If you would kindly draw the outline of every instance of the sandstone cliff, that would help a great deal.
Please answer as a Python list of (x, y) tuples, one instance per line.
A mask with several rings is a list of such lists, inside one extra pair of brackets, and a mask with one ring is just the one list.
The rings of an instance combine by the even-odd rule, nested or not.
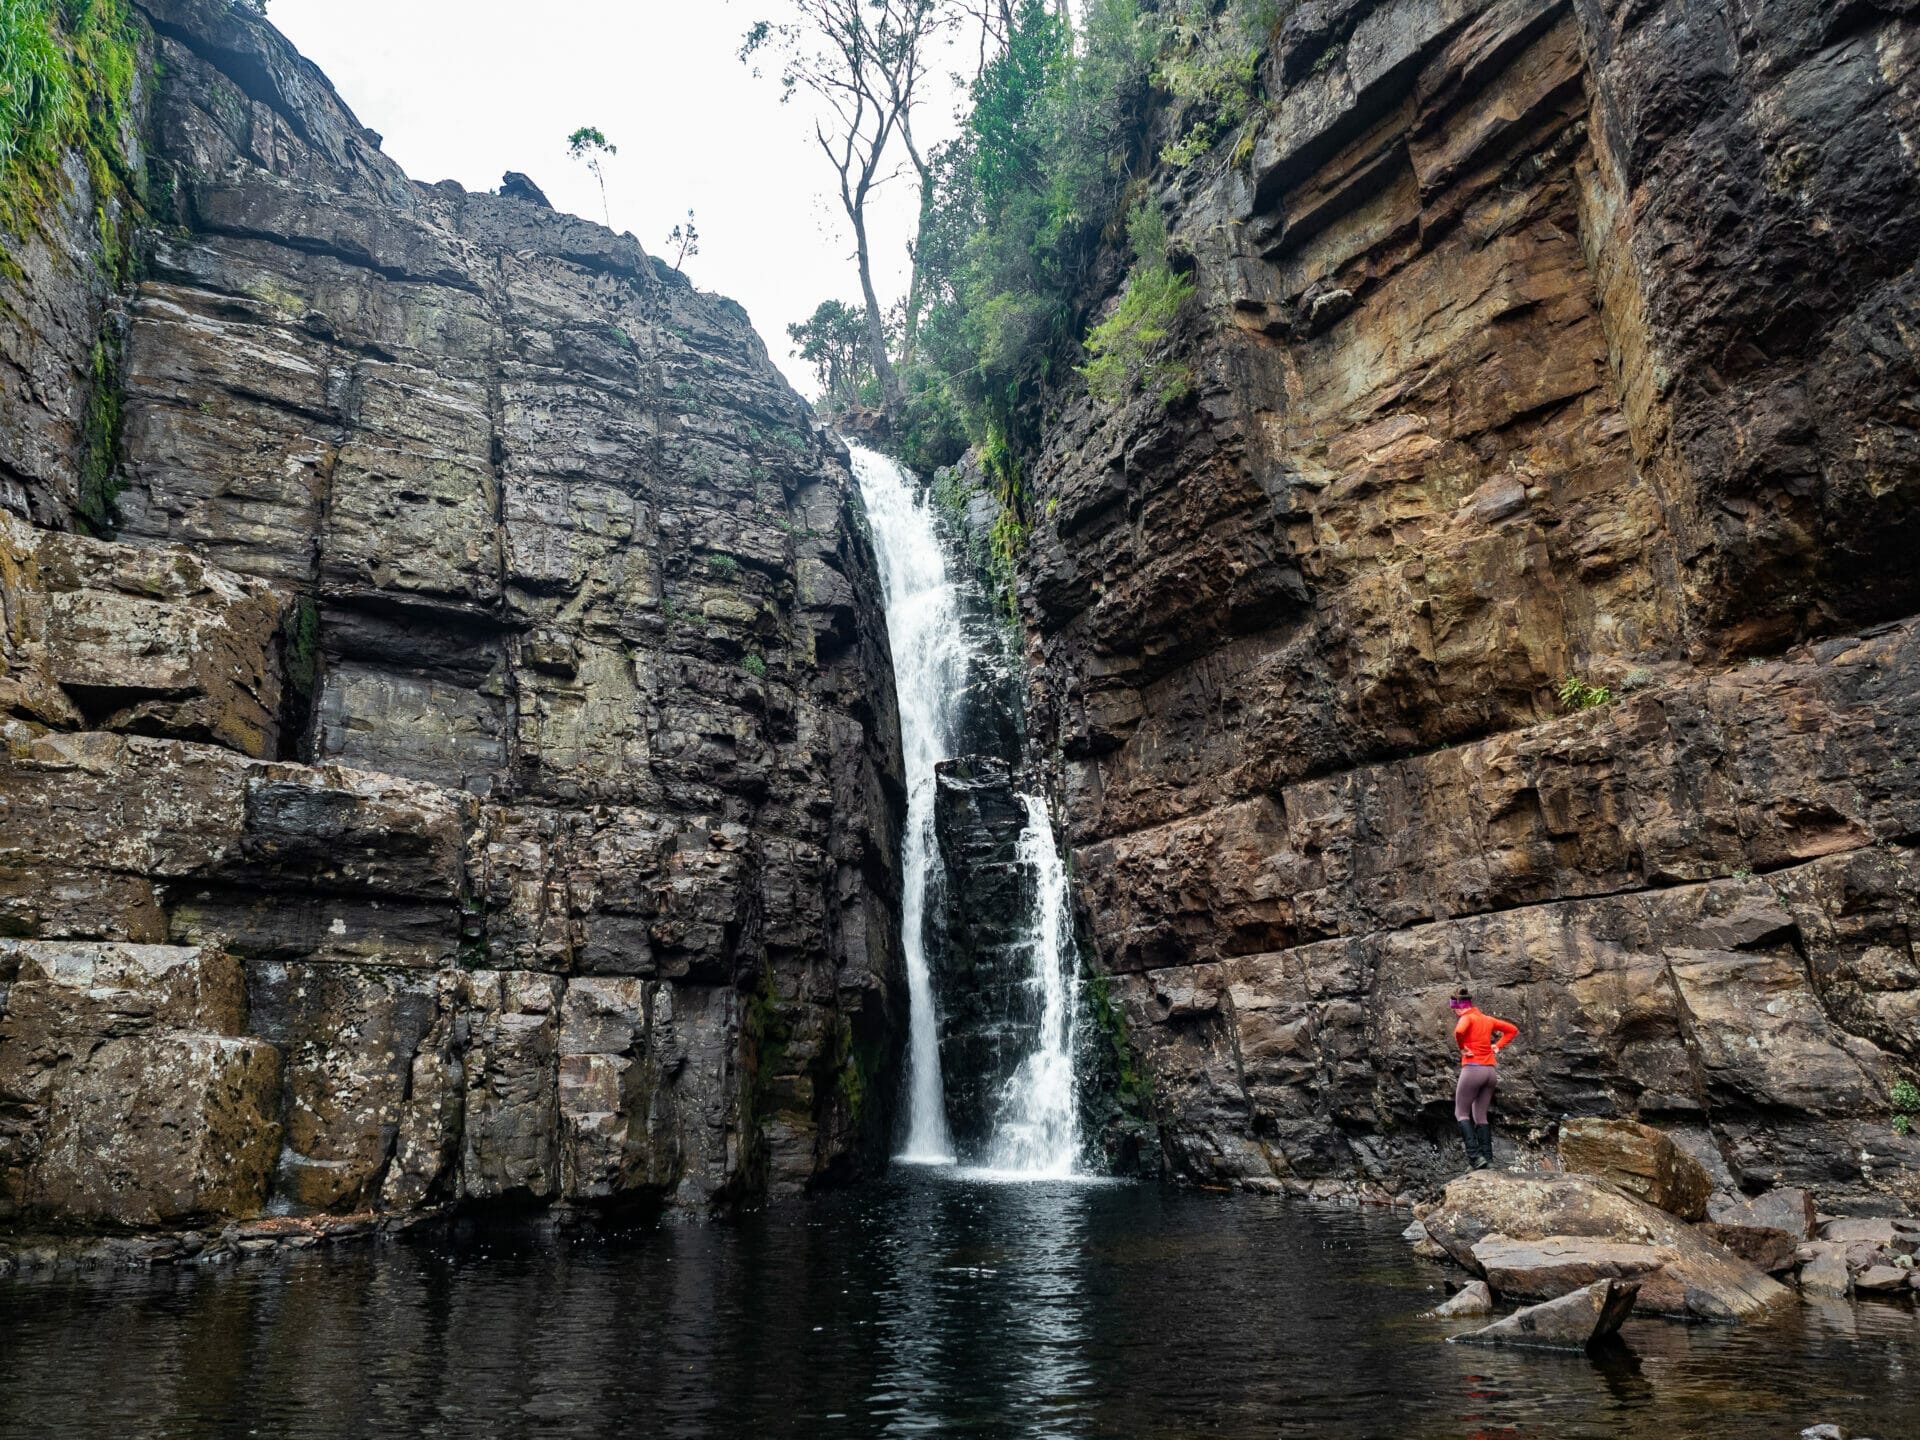
[[(1033, 463), (1034, 527), (1021, 593), (1036, 666), (1032, 734), (1058, 758), (1088, 930), (1153, 1086), (1152, 1114), (1175, 1167), (1213, 1181), (1398, 1190), (1453, 1166), (1448, 990), (1464, 982), (1524, 1031), (1503, 1072), (1501, 1115), (1518, 1139), (1569, 1114), (1643, 1114), (1686, 1131), (1744, 1182), (1805, 1181), (1838, 1204), (1920, 1200), (1920, 1148), (1888, 1129), (1888, 1083), (1920, 1063), (1920, 729), (1920, 354), (1920, 24), (1899, 0), (1733, 6), (1706, 0), (1307, 0), (1284, 6), (1260, 73), (1269, 101), (1245, 150), (1154, 173), (1176, 263), (1197, 285), (1174, 353), (1195, 375), (1191, 399), (1111, 406), (1068, 392)], [(1610, 702), (1569, 714), (1556, 691), (1571, 676)]]
[(106, 167), (72, 156), (7, 249), (0, 287), (0, 937), (0, 1217), (169, 1225), (270, 1210), (411, 1209), (443, 1201), (669, 1201), (694, 1210), (855, 1173), (884, 1156), (904, 1002), (897, 939), (898, 731), (873, 569), (842, 447), (815, 430), (736, 305), (692, 290), (627, 238), (529, 201), (412, 183), (271, 26), (222, 0), (140, 0), (126, 12), (140, 58), (128, 125)]

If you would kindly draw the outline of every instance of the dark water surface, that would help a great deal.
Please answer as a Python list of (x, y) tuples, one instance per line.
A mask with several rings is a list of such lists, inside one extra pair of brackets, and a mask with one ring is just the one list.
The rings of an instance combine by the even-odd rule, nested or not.
[(1440, 1298), (1441, 1270), (1409, 1256), (1396, 1217), (1124, 1185), (996, 1185), (910, 1174), (887, 1184), (722, 1226), (666, 1226), (625, 1240), (336, 1248), (215, 1268), (0, 1281), (0, 1434), (8, 1437), (981, 1436), (1656, 1437), (1667, 1440), (1792, 1436), (1814, 1421), (1838, 1421), (1885, 1440), (1920, 1438), (1920, 1324), (1910, 1303), (1807, 1306), (1780, 1322), (1740, 1329), (1630, 1322), (1628, 1355), (1612, 1360), (1448, 1345), (1419, 1312)]

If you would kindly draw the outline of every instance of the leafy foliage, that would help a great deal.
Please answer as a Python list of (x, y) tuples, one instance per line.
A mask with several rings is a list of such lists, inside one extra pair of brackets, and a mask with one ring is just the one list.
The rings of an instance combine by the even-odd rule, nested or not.
[(1153, 77), (1156, 85), (1173, 99), (1185, 124), (1179, 136), (1161, 149), (1161, 159), (1177, 168), (1190, 165), (1213, 148), (1222, 136), (1244, 127), (1260, 99), (1257, 64), (1261, 50), (1280, 17), (1278, 0), (1232, 0), (1225, 15), (1216, 21), (1217, 0), (1182, 0), (1171, 7), (1167, 20), (1167, 40)]
[(589, 171), (595, 178), (603, 198), (603, 216), (609, 229), (611, 224), (602, 158), (617, 155), (618, 150), (597, 127), (584, 126), (578, 128), (567, 137), (570, 156), (577, 160), (584, 160)]
[(788, 325), (788, 335), (794, 343), (794, 355), (811, 365), (822, 388), (823, 401), (833, 409), (863, 402), (870, 390), (874, 377), (868, 343), (865, 309), (836, 300), (822, 301), (808, 321)]
[(922, 374), (908, 383), (919, 402), (906, 427), (909, 461), (927, 468), (950, 461), (961, 438), (980, 447), (988, 475), (1019, 526), (1026, 522), (1026, 499), (1018, 459), (1037, 439), (1036, 402), (1045, 382), (1066, 372), (1080, 341), (1079, 295), (1089, 281), (1103, 232), (1118, 212), (1143, 148), (1149, 73), (1162, 36), (1159, 17), (1136, 0), (1089, 0), (1078, 42), (1068, 22), (1045, 0), (1015, 0), (1002, 51), (984, 66), (972, 90), (972, 108), (960, 137), (934, 156), (935, 190), (915, 253), (925, 303), (916, 339)]
[(0, 167), (10, 167), (17, 158), (45, 143), (71, 106), (71, 73), (63, 47), (57, 37), (51, 0), (0, 0)]
[(1142, 387), (1164, 405), (1183, 397), (1191, 390), (1192, 371), (1181, 361), (1157, 355), (1194, 288), (1190, 277), (1174, 273), (1167, 257), (1165, 219), (1150, 201), (1142, 201), (1129, 223), (1129, 235), (1136, 256), (1124, 295), (1114, 314), (1091, 330), (1084, 344), (1091, 359), (1081, 369), (1093, 397), (1110, 404), (1122, 403)]
[(1615, 697), (1609, 687), (1593, 685), (1571, 674), (1564, 678), (1556, 692), (1561, 705), (1569, 711), (1576, 712), (1598, 707), (1608, 703)]

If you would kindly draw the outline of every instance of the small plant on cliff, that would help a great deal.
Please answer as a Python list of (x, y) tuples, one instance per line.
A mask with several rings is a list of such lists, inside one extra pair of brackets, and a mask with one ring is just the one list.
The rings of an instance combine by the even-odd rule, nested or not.
[(1155, 354), (1169, 337), (1181, 311), (1194, 290), (1191, 278), (1175, 273), (1168, 260), (1166, 225), (1157, 205), (1143, 200), (1129, 219), (1128, 234), (1136, 256), (1122, 300), (1113, 315), (1092, 329), (1084, 342), (1090, 361), (1080, 369), (1092, 396), (1108, 404), (1122, 403), (1138, 389), (1151, 393), (1163, 407), (1185, 396), (1191, 389), (1192, 373), (1184, 363)]
[(679, 274), (686, 260), (700, 254), (699, 234), (695, 222), (695, 211), (689, 207), (684, 225), (677, 225), (667, 238), (666, 246), (674, 252), (673, 271)]
[(569, 155), (576, 160), (583, 160), (598, 184), (603, 201), (603, 217), (610, 230), (611, 224), (602, 158), (617, 155), (617, 149), (597, 127), (580, 127), (568, 136)]
[(741, 667), (747, 674), (756, 679), (764, 679), (769, 671), (765, 660), (757, 654), (748, 654), (741, 662)]
[(1571, 712), (1577, 712), (1605, 705), (1615, 697), (1608, 687), (1593, 685), (1574, 675), (1570, 674), (1563, 679), (1556, 693), (1562, 707)]
[(717, 554), (708, 557), (707, 566), (710, 575), (723, 582), (732, 580), (738, 575), (739, 567), (737, 559), (731, 555)]
[(1920, 1115), (1920, 1087), (1909, 1081), (1902, 1080), (1894, 1084), (1891, 1091), (1891, 1102), (1894, 1113), (1893, 1126), (1895, 1132), (1904, 1136), (1912, 1134), (1916, 1115)]

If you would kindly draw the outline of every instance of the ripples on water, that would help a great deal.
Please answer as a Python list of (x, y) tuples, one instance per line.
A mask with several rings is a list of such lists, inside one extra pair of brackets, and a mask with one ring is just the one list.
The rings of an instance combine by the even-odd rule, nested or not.
[(1440, 1269), (1412, 1259), (1396, 1236), (1405, 1219), (1126, 1185), (994, 1184), (953, 1172), (906, 1171), (894, 1182), (721, 1226), (667, 1226), (621, 1241), (334, 1249), (216, 1269), (0, 1281), (0, 1434), (9, 1437), (754, 1436), (1367, 1437), (1652, 1437), (1674, 1440), (1792, 1436), (1813, 1421), (1836, 1420), (1885, 1440), (1920, 1436), (1920, 1323), (1909, 1303), (1809, 1306), (1780, 1323), (1736, 1329), (1630, 1322), (1631, 1359), (1449, 1347), (1418, 1313), (1439, 1298)]

